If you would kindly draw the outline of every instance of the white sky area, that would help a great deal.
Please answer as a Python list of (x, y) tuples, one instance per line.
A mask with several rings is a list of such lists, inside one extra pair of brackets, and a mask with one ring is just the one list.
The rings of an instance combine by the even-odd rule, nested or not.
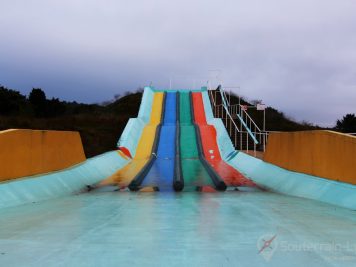
[(274, 0), (192, 1), (182, 0), (178, 1), (156, 0), (137, 1), (107, 0), (101, 1), (81, 0), (0, 0), (0, 84), (28, 94), (32, 87), (41, 87), (50, 97), (87, 102), (99, 102), (110, 99), (116, 94), (151, 84), (158, 88), (168, 88), (171, 80), (174, 88), (182, 88), (204, 86), (209, 78), (215, 85), (217, 73), (208, 70), (220, 69), (219, 80), (226, 86), (240, 86), (234, 91), (250, 99), (260, 99), (298, 121), (304, 120), (324, 126), (333, 126), (336, 120), (347, 113), (356, 113), (356, 0)]

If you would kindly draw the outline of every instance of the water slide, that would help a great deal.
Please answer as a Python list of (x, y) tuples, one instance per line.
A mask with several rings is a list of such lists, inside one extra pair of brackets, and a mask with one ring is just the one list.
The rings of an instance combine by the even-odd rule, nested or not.
[[(65, 169), (0, 183), (0, 266), (167, 266), (285, 266), (287, 261), (288, 266), (355, 266), (356, 256), (354, 237), (356, 233), (355, 225), (356, 189), (354, 185), (289, 171), (239, 152), (233, 158), (229, 157), (234, 150), (222, 121), (213, 117), (207, 92), (203, 90), (191, 93), (187, 91), (174, 92), (154, 90), (146, 87), (143, 97), (138, 118), (130, 119), (119, 141), (119, 145), (128, 149), (134, 158), (126, 159), (116, 151), (112, 151), (77, 164)], [(213, 194), (199, 194), (192, 192), (181, 194), (149, 193), (129, 193), (127, 188), (143, 171), (147, 171), (138, 187), (140, 191), (150, 188), (157, 188), (161, 191), (172, 191), (176, 181), (184, 191), (215, 191), (214, 177), (220, 177), (228, 187), (254, 186), (241, 173), (252, 178), (259, 185), (263, 185), (269, 191), (228, 192)], [(95, 184), (100, 181), (100, 185), (119, 185), (123, 192), (93, 190), (89, 192), (83, 190), (87, 184)], [(342, 153), (352, 144), (348, 143)]]
[(161, 121), (162, 112), (164, 100), (164, 93), (160, 92), (154, 93), (154, 94), (150, 119), (149, 123), (144, 127), (139, 143), (138, 143), (135, 155), (132, 160), (126, 166), (115, 173), (108, 178), (102, 181), (99, 186), (113, 185), (117, 185), (121, 188), (126, 188), (135, 178), (145, 166), (149, 161), (152, 155), (152, 151), (156, 137), (156, 133), (157, 127)]
[(189, 92), (179, 92), (179, 116), (180, 138), (180, 150), (181, 162), (182, 174), (184, 178), (185, 191), (192, 191), (198, 189), (199, 186), (203, 186), (206, 188), (213, 187), (213, 183), (204, 167), (199, 159), (198, 153), (198, 149), (196, 141), (196, 135), (194, 127), (192, 124), (190, 100)]
[(181, 158), (182, 174), (184, 181), (184, 191), (201, 190), (209, 190), (209, 188), (214, 188), (214, 183), (199, 157), (199, 148), (197, 142), (198, 137), (197, 137), (195, 128), (193, 124), (192, 117), (191, 107), (190, 92), (180, 92), (179, 95), (180, 98), (179, 103), (179, 114), (180, 136), (180, 154)]
[[(134, 191), (169, 191), (176, 190), (195, 191), (193, 190), (204, 191), (225, 190), (226, 185), (215, 171), (208, 163), (203, 154), (203, 149), (199, 130), (193, 122), (193, 111), (191, 98), (191, 94), (187, 91), (178, 93), (174, 92), (168, 92), (164, 94), (161, 113), (161, 123), (157, 126), (157, 119), (155, 122), (156, 129), (155, 134), (151, 133), (151, 156), (146, 150), (145, 159), (135, 157), (133, 161), (126, 167), (113, 176), (110, 181), (103, 181), (102, 186), (108, 183), (117, 183), (121, 188), (126, 186), (129, 182), (129, 188)], [(155, 101), (151, 109), (154, 110)], [(145, 138), (145, 130), (142, 138)], [(148, 125), (145, 129), (152, 126)], [(139, 144), (138, 150), (141, 148)]]
[(192, 96), (194, 111), (194, 118), (195, 122), (198, 126), (201, 133), (201, 137), (203, 149), (205, 157), (209, 163), (215, 170), (222, 179), (223, 179), (227, 186), (235, 187), (246, 186), (256, 186), (253, 182), (245, 177), (239, 172), (231, 166), (226, 163), (222, 158), (219, 149), (217, 141), (217, 133), (215, 127), (211, 125), (208, 125), (206, 118), (202, 94), (201, 92), (193, 92)]
[[(194, 113), (204, 112), (202, 102), (198, 103), (201, 106), (194, 112), (194, 103), (191, 92), (187, 91), (181, 92), (158, 92), (154, 93), (151, 116), (150, 122), (145, 126), (134, 157), (132, 161), (126, 166), (107, 179), (100, 183), (100, 186), (111, 185), (116, 185), (121, 189), (128, 187), (134, 191), (206, 191), (225, 190), (227, 186), (216, 170), (216, 166), (211, 164), (211, 159), (207, 160), (204, 150), (208, 149), (201, 142), (207, 138), (202, 138), (201, 128), (194, 124)], [(234, 172), (222, 172), (225, 179)], [(220, 160), (219, 164), (223, 167), (227, 167)], [(240, 181), (248, 180), (240, 177)], [(239, 186), (243, 183), (235, 184), (234, 185)], [(217, 136), (208, 136), (214, 138)]]
[(146, 168), (147, 171), (142, 173), (142, 174), (135, 183), (135, 187), (140, 188), (138, 187), (144, 188), (140, 191), (150, 188), (161, 191), (173, 191), (172, 183), (175, 179), (175, 163), (176, 165), (175, 157), (176, 151), (175, 147), (176, 141), (176, 132), (177, 122), (176, 93), (173, 92), (166, 93), (164, 108), (162, 113), (164, 118), (156, 141), (158, 144), (155, 154), (152, 159), (152, 164)]

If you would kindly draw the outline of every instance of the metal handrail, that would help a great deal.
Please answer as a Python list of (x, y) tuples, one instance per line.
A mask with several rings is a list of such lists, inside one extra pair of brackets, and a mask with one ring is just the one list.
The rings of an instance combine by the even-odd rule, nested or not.
[[(236, 114), (237, 116), (240, 120), (240, 121), (243, 125), (251, 137), (255, 143), (255, 144), (259, 144), (259, 143), (252, 131), (248, 127), (239, 114)], [(255, 131), (254, 133), (256, 133)]]
[(229, 116), (237, 131), (240, 132), (241, 132), (238, 128), (236, 124), (233, 120), (230, 114), (229, 115)]
[[(231, 105), (230, 100), (229, 102), (225, 91), (219, 89), (221, 88), (220, 86), (215, 90), (208, 90), (208, 94), (210, 98), (215, 117), (223, 119), (225, 126), (236, 149), (246, 151), (251, 151), (249, 148), (249, 142), (253, 141), (253, 150), (256, 156), (257, 150), (256, 145), (261, 144), (264, 152), (265, 150), (268, 137), (269, 133), (268, 131), (262, 131), (257, 125), (251, 117), (246, 111), (241, 108), (244, 105), (238, 104)], [(217, 105), (217, 92), (221, 97), (222, 103)], [(241, 122), (241, 129), (235, 124), (234, 118)]]
[(239, 107), (239, 111), (240, 110), (250, 119), (252, 123), (257, 129), (258, 130), (261, 132), (263, 132), (257, 125), (248, 113), (244, 110), (242, 108), (243, 105), (239, 104), (235, 104), (230, 106), (233, 110), (234, 107)]
[[(237, 126), (235, 122), (234, 122), (230, 113), (228, 111), (227, 113), (232, 122), (236, 128), (239, 133), (240, 131)], [(225, 106), (222, 104), (216, 105), (216, 103), (213, 97), (212, 97), (214, 105), (214, 107), (216, 107)]]
[[(222, 99), (223, 105), (227, 113), (231, 119), (233, 121), (232, 117), (228, 109), (228, 106), (226, 105), (227, 99), (225, 99), (226, 98), (226, 93), (223, 91), (222, 90), (220, 86), (220, 91), (219, 89)], [(238, 117), (240, 121), (247, 131), (253, 140), (255, 144), (258, 144), (258, 142), (256, 138), (252, 133), (252, 132), (248, 127), (240, 116), (238, 116)], [(252, 122), (254, 121), (249, 117)], [(234, 122), (234, 125), (238, 128)], [(224, 99), (224, 94), (225, 96), (225, 98)], [(247, 112), (246, 114), (248, 115)]]
[(262, 132), (259, 127), (258, 127), (254, 121), (250, 116), (244, 109), (243, 111), (246, 116), (247, 114), (247, 116), (256, 128), (261, 132)]
[[(211, 99), (213, 100), (214, 108), (216, 105), (214, 97), (211, 97)], [(210, 94), (212, 94), (211, 90), (208, 90), (208, 95), (210, 91)]]
[(225, 99), (226, 99), (228, 106), (230, 106), (230, 102), (226, 95), (226, 93), (227, 92), (223, 91)]

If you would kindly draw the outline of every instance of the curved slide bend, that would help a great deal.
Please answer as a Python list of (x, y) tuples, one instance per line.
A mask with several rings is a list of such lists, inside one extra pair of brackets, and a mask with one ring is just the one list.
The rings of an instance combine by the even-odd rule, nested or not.
[(137, 148), (135, 155), (132, 161), (124, 167), (108, 178), (102, 181), (98, 186), (114, 185), (118, 185), (120, 189), (127, 187), (146, 165), (149, 161), (151, 157), (154, 146), (154, 142), (156, 139), (156, 131), (157, 127), (161, 122), (162, 111), (164, 102), (164, 93), (160, 92), (154, 93), (150, 121), (144, 128), (139, 142)]
[(214, 176), (212, 171), (203, 164), (201, 148), (198, 143), (199, 139), (192, 118), (191, 98), (189, 92), (179, 92), (179, 107), (180, 137), (180, 153), (182, 173), (184, 181), (184, 191), (200, 190), (204, 191), (214, 187), (219, 190), (224, 190), (226, 187)]
[(253, 187), (256, 186), (253, 182), (245, 177), (239, 172), (231, 166), (226, 163), (222, 158), (220, 154), (219, 149), (217, 142), (217, 135), (215, 127), (207, 124), (205, 113), (203, 100), (202, 93), (198, 92), (192, 92), (192, 98), (194, 109), (194, 119), (199, 128), (201, 135), (202, 144), (204, 153), (206, 159), (222, 179), (223, 179), (227, 186), (239, 187), (242, 186), (249, 186)]

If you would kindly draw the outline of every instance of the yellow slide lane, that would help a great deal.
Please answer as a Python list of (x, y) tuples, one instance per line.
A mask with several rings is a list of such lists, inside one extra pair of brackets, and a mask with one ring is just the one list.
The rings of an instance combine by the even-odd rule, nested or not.
[(160, 92), (154, 94), (154, 96), (151, 113), (150, 122), (144, 128), (139, 142), (137, 148), (136, 153), (133, 159), (130, 163), (120, 170), (111, 176), (100, 183), (100, 185), (118, 184), (121, 187), (128, 186), (129, 184), (144, 166), (150, 158), (153, 144), (154, 142), (157, 125), (160, 123), (161, 119), (163, 100), (164, 93)]

